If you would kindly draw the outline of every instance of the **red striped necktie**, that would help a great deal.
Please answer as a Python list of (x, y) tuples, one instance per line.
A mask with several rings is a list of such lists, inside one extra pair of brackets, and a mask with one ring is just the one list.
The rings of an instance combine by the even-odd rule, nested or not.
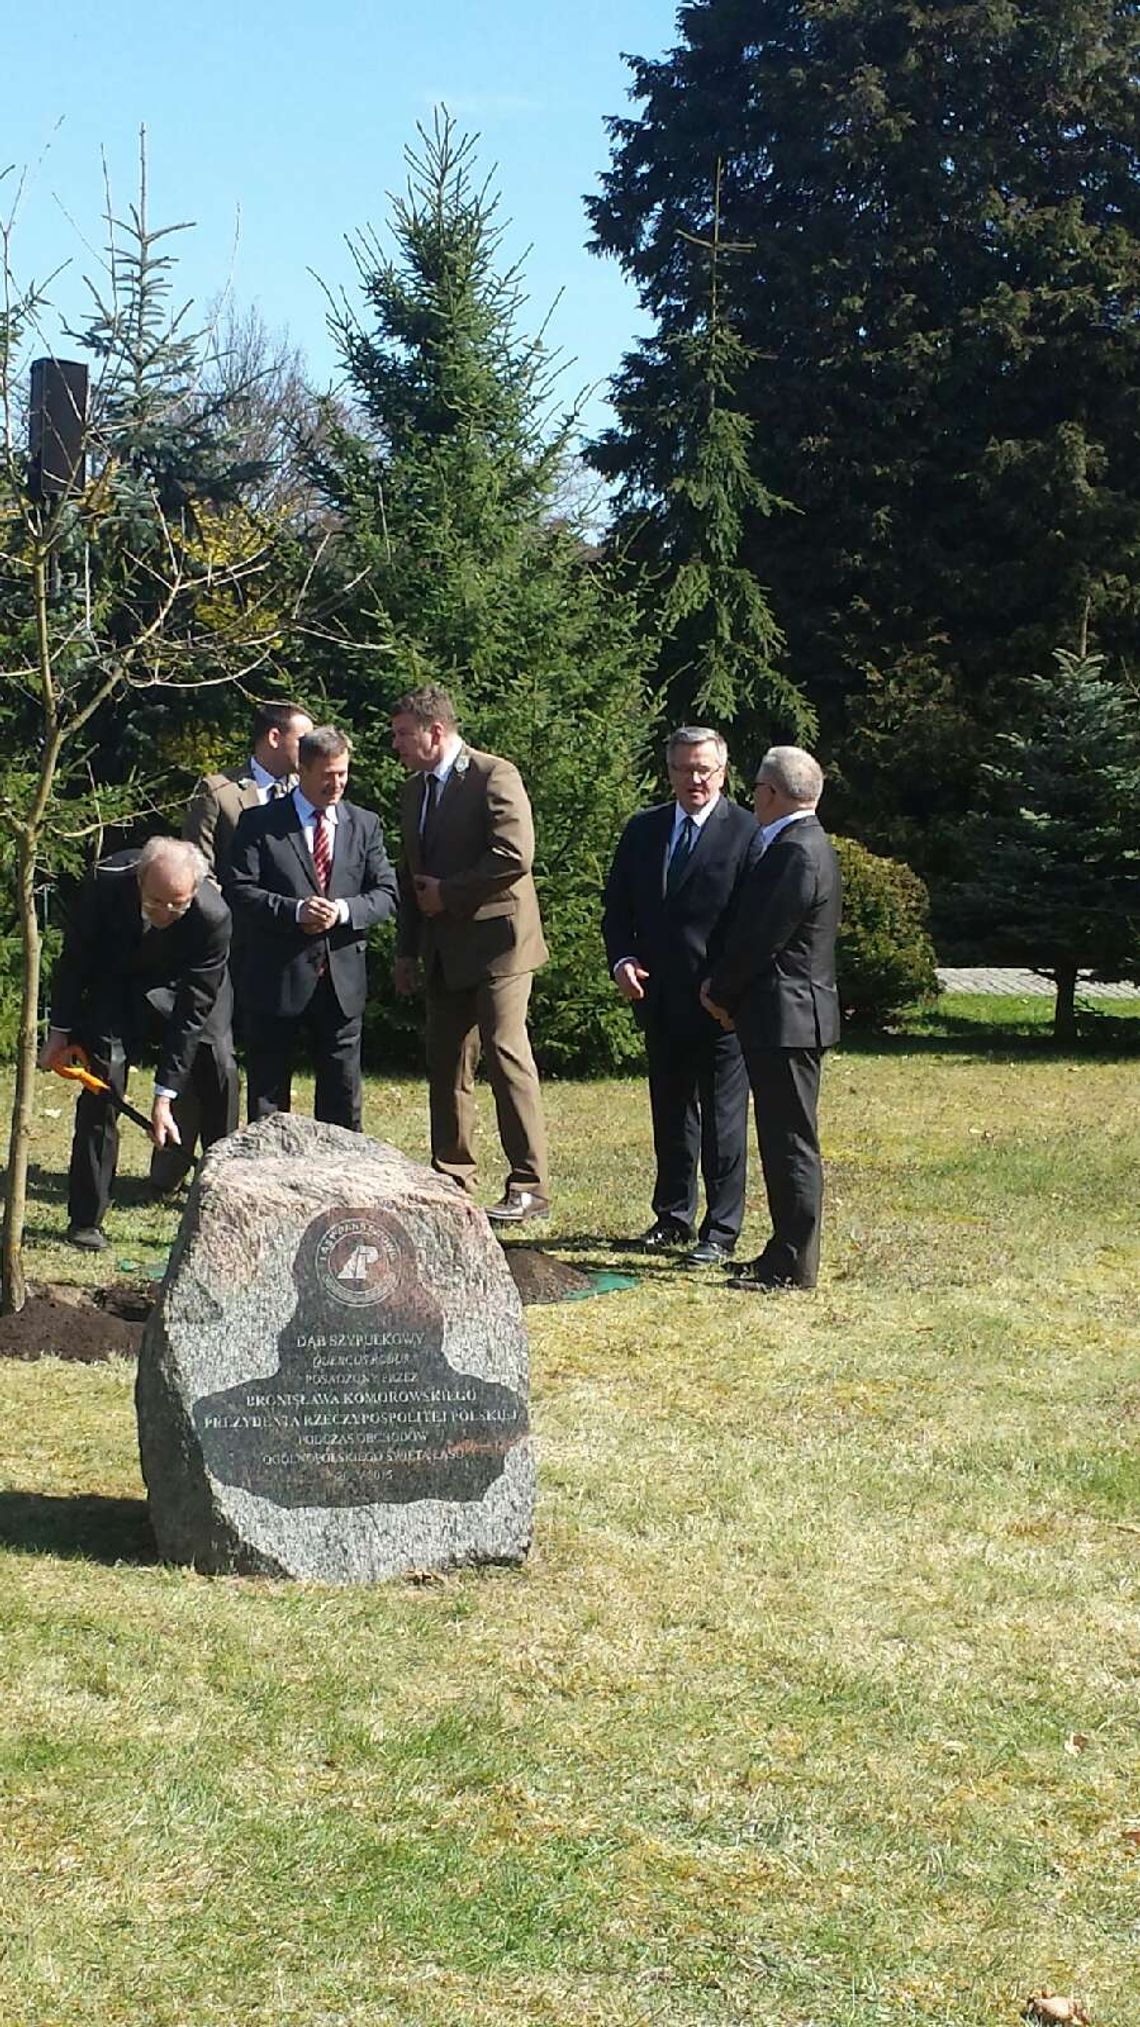
[(322, 894), (327, 894), (331, 874), (332, 856), (331, 825), (324, 810), (314, 809), (313, 847), (313, 861), (318, 886)]

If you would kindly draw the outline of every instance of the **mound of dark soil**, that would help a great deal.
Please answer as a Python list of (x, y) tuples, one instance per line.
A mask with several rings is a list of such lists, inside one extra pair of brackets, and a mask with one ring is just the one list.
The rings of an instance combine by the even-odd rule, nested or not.
[(0, 1356), (29, 1362), (48, 1356), (85, 1363), (103, 1362), (113, 1357), (136, 1358), (145, 1321), (155, 1294), (124, 1283), (96, 1291), (62, 1284), (43, 1284), (30, 1289), (24, 1308), (16, 1315), (0, 1317)]
[(525, 1245), (509, 1244), (504, 1247), (504, 1256), (524, 1306), (555, 1303), (589, 1291), (592, 1287), (592, 1277), (547, 1254), (541, 1248)]

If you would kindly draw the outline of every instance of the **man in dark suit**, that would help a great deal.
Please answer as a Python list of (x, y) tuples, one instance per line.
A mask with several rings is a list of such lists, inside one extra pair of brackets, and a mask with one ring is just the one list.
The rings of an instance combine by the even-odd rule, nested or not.
[(822, 1055), (840, 1039), (840, 1016), (835, 974), (835, 947), (841, 907), (841, 881), (835, 854), (815, 814), (824, 779), (813, 756), (796, 747), (773, 747), (764, 755), (755, 782), (754, 805), (764, 842), (763, 855), (748, 876), (723, 949), (701, 994), (708, 1011), (739, 1034), (751, 1086), (773, 1235), (754, 1261), (733, 1270), (737, 1286), (761, 1291), (815, 1287), (818, 1273), (823, 1189), (817, 1118)]
[[(238, 820), (244, 811), (291, 792), (295, 785), (299, 737), (312, 729), (312, 722), (301, 706), (287, 701), (268, 701), (256, 706), (251, 731), (251, 752), (246, 763), (204, 775), (197, 784), (186, 812), (181, 835), (200, 849), (217, 884), (228, 861)], [(173, 1106), (180, 1137), (153, 1151), (149, 1178), (156, 1195), (166, 1195), (176, 1189), (191, 1167), (194, 1147), (202, 1127), (193, 1079)], [(231, 1044), (228, 1057), (234, 1082), (234, 1115), (236, 1120), (238, 1071)], [(240, 944), (231, 941), (230, 976), (236, 980)]]
[(315, 1059), (315, 1118), (360, 1131), (362, 1114), (361, 1040), (366, 988), (366, 943), (369, 929), (395, 912), (396, 882), (376, 816), (344, 800), (351, 748), (348, 739), (334, 727), (319, 727), (299, 741), (299, 782), (292, 794), (241, 814), (223, 881), (241, 939), (239, 990), (246, 1042), (250, 1120), (290, 1109), (293, 1059), (302, 1028), (309, 1032)]
[[(198, 849), (176, 839), (154, 838), (140, 852), (119, 853), (98, 866), (76, 898), (53, 977), (49, 1034), (39, 1060), (48, 1071), (67, 1061), (72, 1048), (80, 1045), (117, 1100), (125, 1095), (129, 1067), (147, 1041), (158, 1039), (159, 1057), (151, 1124), (156, 1147), (178, 1139), (171, 1104), (193, 1081), (201, 1115), (204, 1146), (233, 1131), (237, 1116), (237, 1085), (230, 1032), (231, 994), (227, 965), (231, 917)], [(69, 1176), (69, 1241), (85, 1251), (102, 1251), (108, 1244), (101, 1227), (110, 1201), (118, 1154), (117, 1114), (111, 1096), (84, 1091), (78, 1100)]]
[(716, 731), (694, 725), (673, 732), (666, 750), (673, 800), (633, 816), (619, 842), (605, 891), (603, 930), (607, 957), (617, 989), (631, 1002), (645, 1037), (656, 1164), (652, 1205), (654, 1221), (638, 1243), (652, 1252), (691, 1244), (696, 1226), (698, 1157), (705, 1187), (706, 1209), (695, 1248), (685, 1258), (694, 1268), (727, 1261), (736, 1246), (743, 1216), (746, 1169), (748, 1080), (738, 1038), (724, 1029), (700, 1004), (700, 986), (719, 956), (734, 904), (761, 842), (755, 818), (723, 795), (727, 746)]
[(525, 1021), (534, 971), (548, 959), (533, 876), (534, 834), (530, 804), (518, 772), (510, 762), (468, 746), (459, 734), (454, 706), (444, 689), (430, 684), (399, 699), (392, 715), (392, 746), (410, 772), (401, 797), (402, 852), (395, 983), (397, 991), (410, 994), (422, 979), (425, 992), (432, 1165), (469, 1191), (475, 1179), (474, 1080), (481, 1050), (486, 1063), (508, 1172), (503, 1198), (487, 1211), (495, 1223), (514, 1224), (549, 1214), (549, 1183), (546, 1133), (538, 1076)]

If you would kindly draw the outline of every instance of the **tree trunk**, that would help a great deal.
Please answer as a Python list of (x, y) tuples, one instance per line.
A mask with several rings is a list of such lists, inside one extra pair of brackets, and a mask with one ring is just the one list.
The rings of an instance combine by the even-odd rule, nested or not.
[(14, 1314), (23, 1308), (27, 1294), (22, 1255), (38, 1044), (38, 1025), (42, 943), (35, 908), (35, 883), (44, 819), (54, 787), (62, 738), (52, 663), (48, 605), (48, 579), (51, 543), (50, 538), (36, 543), (34, 565), (37, 649), (44, 716), (44, 735), (35, 794), (16, 836), (17, 860), (17, 907), (23, 958), (23, 977), (8, 1160), (3, 1192), (3, 1233), (0, 1245), (0, 1314)]
[(1057, 965), (1054, 970), (1056, 993), (1053, 1030), (1053, 1039), (1058, 1042), (1071, 1043), (1077, 1039), (1077, 1031), (1075, 1009), (1075, 996), (1077, 977), (1077, 966), (1075, 962), (1066, 961)]
[(39, 989), (41, 965), (41, 938), (35, 910), (35, 842), (24, 836), (18, 846), (17, 901), (23, 960), (23, 980), (7, 1170), (4, 1185), (4, 1215), (0, 1285), (0, 1314), (14, 1314), (24, 1307), (26, 1292), (22, 1253), (38, 1042)]

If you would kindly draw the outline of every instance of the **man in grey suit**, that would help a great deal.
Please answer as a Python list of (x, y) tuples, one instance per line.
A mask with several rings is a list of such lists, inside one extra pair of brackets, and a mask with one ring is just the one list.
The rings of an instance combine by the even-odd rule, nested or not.
[[(252, 722), (250, 756), (245, 763), (200, 777), (188, 806), (182, 829), (183, 838), (200, 849), (216, 882), (220, 885), (241, 813), (291, 791), (295, 787), (299, 737), (312, 730), (312, 721), (300, 705), (289, 701), (269, 701), (257, 705)], [(174, 1192), (189, 1171), (202, 1124), (197, 1088), (192, 1081), (175, 1103), (173, 1112), (180, 1139), (155, 1148), (150, 1162), (150, 1183), (157, 1196)], [(231, 1042), (226, 1053), (232, 1088), (227, 1101), (231, 1131), (236, 1124), (239, 1106), (238, 1073)], [(235, 982), (240, 963), (240, 946), (236, 938), (231, 946), (230, 969)], [(208, 1036), (201, 1046), (208, 1053), (214, 1045)]]
[(369, 928), (394, 914), (398, 890), (376, 815), (345, 800), (351, 744), (335, 727), (317, 728), (299, 740), (299, 783), (291, 795), (245, 811), (239, 821), (223, 885), (243, 941), (238, 983), (247, 1040), (248, 1106), (251, 1121), (290, 1107), (293, 1058), (302, 1030), (308, 1030), (313, 1048), (316, 1083), (315, 1118), (360, 1131), (362, 1108), (361, 1045), (366, 986), (366, 947)]
[(702, 989), (702, 1002), (715, 1019), (738, 1032), (752, 1089), (758, 1138), (773, 1236), (755, 1261), (729, 1269), (737, 1286), (758, 1291), (814, 1287), (818, 1276), (823, 1187), (817, 1120), (822, 1053), (839, 1040), (840, 1020), (835, 974), (835, 947), (841, 907), (841, 881), (835, 854), (815, 814), (824, 781), (818, 762), (802, 749), (778, 745), (765, 753), (755, 781), (754, 807), (764, 840), (763, 853), (746, 880), (722, 951)]

